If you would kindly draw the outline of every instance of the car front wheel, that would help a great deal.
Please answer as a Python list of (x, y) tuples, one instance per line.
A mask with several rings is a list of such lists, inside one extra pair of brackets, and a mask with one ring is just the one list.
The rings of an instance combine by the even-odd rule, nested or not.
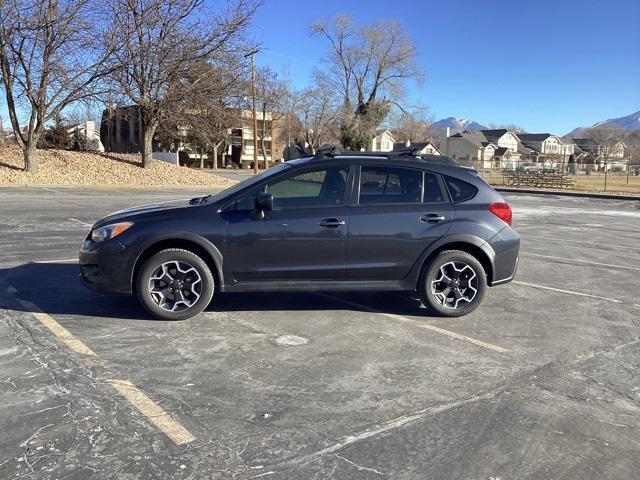
[(147, 311), (159, 319), (170, 320), (183, 320), (194, 316), (202, 312), (208, 305), (212, 298), (214, 290), (214, 281), (212, 273), (206, 262), (200, 257), (194, 253), (183, 249), (165, 249), (148, 258), (140, 270), (137, 279), (137, 295), (140, 302)]
[(473, 256), (467, 252), (451, 250), (440, 252), (424, 270), (419, 287), (420, 298), (425, 306), (438, 315), (449, 317), (456, 317), (468, 314), (479, 306), (485, 294), (487, 286), (486, 273), (480, 262)]

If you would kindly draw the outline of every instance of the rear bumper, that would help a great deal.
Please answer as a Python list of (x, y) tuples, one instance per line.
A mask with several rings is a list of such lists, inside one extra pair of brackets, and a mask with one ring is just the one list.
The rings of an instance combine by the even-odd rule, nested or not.
[(491, 238), (488, 242), (495, 253), (494, 260), (494, 271), (491, 286), (494, 286), (510, 282), (514, 279), (516, 274), (519, 260), (520, 238), (519, 234), (513, 229), (507, 226)]
[(128, 257), (122, 244), (113, 239), (100, 244), (85, 240), (79, 254), (80, 280), (83, 285), (92, 290), (105, 293), (132, 294), (131, 277), (128, 267)]

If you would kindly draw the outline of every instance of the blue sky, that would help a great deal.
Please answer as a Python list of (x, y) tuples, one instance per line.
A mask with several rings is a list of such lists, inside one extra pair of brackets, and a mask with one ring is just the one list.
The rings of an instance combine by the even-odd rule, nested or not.
[(381, 18), (394, 18), (405, 25), (419, 48), (419, 63), (426, 72), (426, 80), (421, 88), (411, 84), (409, 96), (427, 104), (436, 118), (455, 116), (469, 118), (482, 123), (514, 123), (528, 130), (564, 134), (578, 126), (587, 126), (603, 119), (627, 115), (640, 109), (640, 0), (544, 0), (530, 1), (475, 0), (438, 1), (266, 0), (254, 20), (254, 34), (265, 50), (257, 56), (257, 64), (268, 65), (280, 73), (287, 72), (295, 87), (305, 87), (327, 48), (321, 39), (309, 35), (309, 26), (313, 21), (338, 13), (350, 13), (360, 22), (371, 22)]

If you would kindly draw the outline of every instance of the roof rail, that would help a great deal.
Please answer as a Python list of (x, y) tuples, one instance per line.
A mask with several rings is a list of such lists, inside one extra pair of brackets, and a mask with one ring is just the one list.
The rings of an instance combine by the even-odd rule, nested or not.
[(397, 159), (401, 159), (405, 160), (412, 159), (429, 163), (453, 166), (460, 166), (457, 162), (448, 156), (427, 154), (420, 154), (418, 148), (408, 148), (400, 150), (385, 152), (343, 151), (334, 146), (326, 146), (318, 149), (313, 159), (317, 159), (341, 157), (379, 157), (386, 158), (390, 160)]

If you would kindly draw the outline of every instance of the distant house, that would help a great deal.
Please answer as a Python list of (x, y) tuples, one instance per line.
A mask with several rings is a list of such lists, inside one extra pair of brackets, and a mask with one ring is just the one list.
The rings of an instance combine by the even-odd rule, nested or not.
[(370, 151), (377, 152), (389, 152), (393, 150), (394, 142), (394, 138), (391, 132), (387, 128), (382, 130), (377, 130), (376, 134), (372, 140), (370, 147)]
[(482, 168), (498, 167), (503, 168), (514, 168), (521, 155), (519, 151), (520, 140), (515, 133), (504, 129), (488, 129), (477, 131), (462, 131), (446, 138), (445, 150), (446, 154), (456, 160), (471, 163)]
[[(582, 153), (583, 161), (597, 165), (599, 170), (611, 170), (626, 171), (628, 162), (624, 159), (626, 146), (624, 142), (619, 142), (614, 145), (609, 152), (604, 152), (604, 147), (595, 140), (590, 138), (575, 138), (571, 140), (575, 144), (574, 151)], [(608, 153), (605, 165), (604, 153)]]
[[(603, 153), (603, 147), (596, 141), (590, 138), (574, 138), (573, 143), (578, 146), (582, 150), (596, 156), (601, 156)], [(625, 146), (624, 142), (618, 142), (613, 148), (612, 154), (608, 157), (619, 159), (624, 158), (625, 154)]]
[(399, 151), (411, 148), (411, 149), (415, 149), (416, 153), (420, 155), (441, 155), (441, 153), (437, 147), (433, 143), (429, 141), (425, 142), (416, 142), (412, 143), (409, 141), (404, 142), (395, 142), (393, 145), (393, 151)]
[[(100, 136), (106, 152), (135, 153), (140, 153), (142, 148), (142, 136), (141, 119), (138, 106), (127, 106), (107, 109), (103, 112)], [(252, 112), (248, 110), (239, 110), (238, 125), (228, 131), (228, 138), (223, 147), (217, 152), (221, 155), (222, 165), (232, 164), (242, 168), (249, 168), (254, 160), (253, 143)], [(212, 163), (209, 159), (209, 149), (206, 145), (202, 145), (190, 136), (188, 126), (179, 127), (175, 136), (169, 139), (160, 139), (158, 134), (154, 137), (153, 144), (154, 152), (178, 152), (181, 160), (189, 164), (198, 164), (201, 157), (208, 164)], [(263, 116), (262, 112), (257, 111), (257, 124), (259, 133), (264, 126), (269, 134), (264, 137), (265, 151), (268, 162), (283, 159), (285, 143), (277, 140), (281, 137), (279, 127), (274, 121), (272, 112), (268, 112)], [(258, 161), (262, 163), (263, 157), (259, 138), (258, 141)]]
[(104, 152), (104, 147), (101, 142), (100, 133), (96, 130), (94, 121), (85, 121), (85, 122), (73, 125), (68, 128), (68, 133), (73, 138), (77, 133), (86, 139), (84, 149), (89, 150)]
[(574, 153), (574, 149), (573, 144), (563, 142), (561, 138), (555, 135), (548, 133), (520, 133), (518, 136), (522, 144), (533, 152), (538, 155), (570, 155)]

